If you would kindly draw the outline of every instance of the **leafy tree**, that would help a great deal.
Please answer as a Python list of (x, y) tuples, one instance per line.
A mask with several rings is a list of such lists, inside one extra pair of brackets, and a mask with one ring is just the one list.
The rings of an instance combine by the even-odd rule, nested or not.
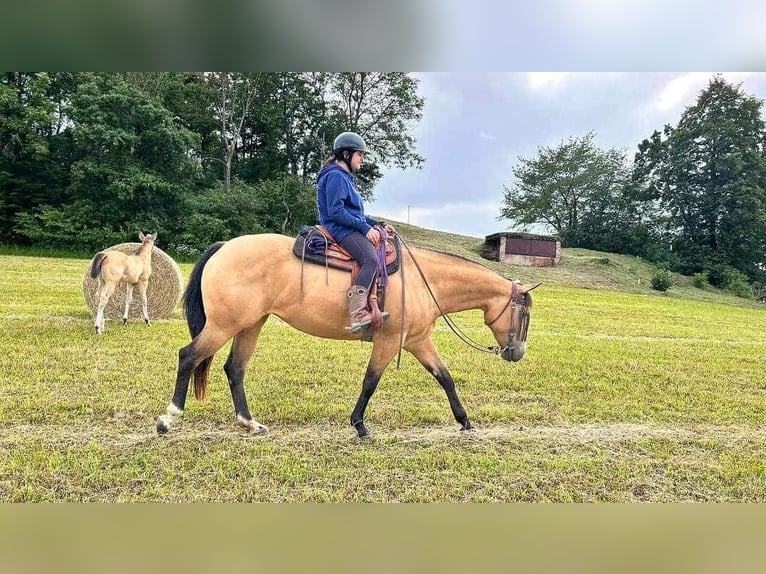
[(66, 204), (59, 207), (48, 204), (26, 214), (20, 219), (19, 232), (35, 242), (53, 243), (75, 247), (100, 247), (116, 238), (124, 240), (140, 229), (166, 233), (172, 230), (173, 222), (177, 218), (181, 197), (196, 175), (196, 165), (189, 156), (197, 141), (192, 133), (176, 124), (174, 118), (156, 100), (136, 91), (119, 74), (93, 74), (80, 85), (71, 105), (72, 135), (75, 156)]
[(217, 180), (224, 177), (219, 124), (214, 115), (216, 96), (213, 85), (204, 73), (168, 72), (133, 72), (121, 74), (127, 83), (140, 92), (154, 99), (164, 107), (175, 117), (176, 122), (191, 132), (195, 133), (199, 139), (199, 146), (193, 155), (200, 163), (205, 173), (207, 185), (214, 186)]
[(41, 167), (46, 168), (50, 151), (49, 140), (54, 119), (54, 105), (47, 96), (51, 80), (47, 73), (27, 73), (7, 72), (0, 75), (0, 191), (0, 238), (6, 241), (14, 237), (15, 215), (49, 199), (52, 191), (46, 187), (44, 179), (33, 176)]
[(224, 185), (229, 190), (231, 185), (232, 164), (235, 158), (235, 154), (242, 144), (245, 122), (249, 115), (259, 87), (259, 75), (246, 73), (217, 72), (206, 75), (207, 79), (216, 96), (213, 107), (214, 116), (219, 124), (219, 134), (222, 153), (221, 161), (224, 167)]
[(555, 147), (540, 147), (538, 157), (534, 159), (520, 158), (520, 163), (512, 170), (517, 180), (512, 187), (505, 187), (504, 199), (499, 219), (508, 219), (518, 226), (543, 224), (558, 234), (567, 246), (591, 246), (605, 240), (616, 229), (624, 229), (632, 215), (624, 191), (628, 176), (624, 154), (616, 150), (601, 151), (594, 144), (595, 133), (591, 132), (580, 138), (572, 137)]
[[(412, 125), (421, 118), (424, 101), (417, 93), (418, 80), (404, 73), (338, 73), (330, 78), (330, 123), (324, 133), (333, 135), (346, 130), (358, 132), (364, 138), (371, 150), (358, 178), (361, 193), (368, 199), (372, 199), (374, 186), (382, 174), (380, 166), (421, 167), (424, 160), (415, 150), (415, 139), (409, 132)], [(327, 139), (327, 147), (331, 150), (331, 140)]]
[(730, 266), (746, 274), (753, 281), (766, 275), (766, 133), (762, 116), (763, 102), (742, 92), (740, 87), (730, 85), (720, 77), (715, 77), (700, 95), (696, 103), (685, 110), (677, 127), (665, 126), (662, 133), (656, 132), (640, 144), (635, 163), (635, 181), (645, 202), (655, 202), (661, 211), (657, 222), (673, 253), (676, 269), (686, 273), (707, 271), (721, 265)]
[(301, 224), (316, 220), (313, 180), (337, 133), (351, 128), (363, 134), (372, 150), (360, 179), (363, 193), (370, 199), (383, 165), (419, 166), (422, 162), (409, 129), (421, 116), (423, 101), (417, 94), (417, 80), (404, 74), (264, 73), (148, 73), (0, 73), (0, 241), (59, 245), (91, 249), (131, 238), (137, 229), (159, 230), (165, 246), (176, 245), (181, 249), (197, 243), (266, 230), (292, 234)]

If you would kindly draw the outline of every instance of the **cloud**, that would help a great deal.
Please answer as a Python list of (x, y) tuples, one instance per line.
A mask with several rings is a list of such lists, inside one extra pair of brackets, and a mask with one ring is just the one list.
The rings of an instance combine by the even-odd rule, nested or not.
[(548, 90), (557, 89), (561, 87), (569, 75), (569, 72), (528, 72), (526, 75), (526, 80), (527, 86), (533, 90)]
[(376, 216), (414, 225), (428, 229), (434, 229), (477, 237), (482, 237), (508, 225), (495, 221), (500, 209), (497, 201), (465, 201), (447, 203), (438, 207), (403, 206), (392, 206), (387, 208), (377, 205), (367, 211)]
[(478, 134), (481, 139), (490, 140), (494, 140), (498, 139), (493, 135), (482, 131)]

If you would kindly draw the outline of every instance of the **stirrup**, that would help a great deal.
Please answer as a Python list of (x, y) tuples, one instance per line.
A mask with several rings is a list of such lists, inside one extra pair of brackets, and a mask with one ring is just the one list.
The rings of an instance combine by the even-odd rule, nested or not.
[(351, 323), (351, 325), (345, 327), (345, 330), (349, 330), (352, 334), (356, 334), (366, 327), (370, 326), (372, 322), (372, 318), (370, 320), (362, 322)]
[[(345, 327), (345, 330), (350, 330), (352, 334), (357, 334), (363, 329), (372, 325), (373, 319), (372, 316), (369, 320), (362, 322), (353, 323), (349, 326)], [(386, 312), (381, 312), (381, 318), (384, 323), (390, 316), (390, 313)]]

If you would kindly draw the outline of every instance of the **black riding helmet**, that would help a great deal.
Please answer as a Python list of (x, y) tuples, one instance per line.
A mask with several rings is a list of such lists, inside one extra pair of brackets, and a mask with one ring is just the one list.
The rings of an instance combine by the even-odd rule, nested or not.
[(336, 137), (333, 143), (333, 153), (337, 155), (340, 152), (344, 150), (367, 152), (368, 149), (362, 137), (354, 132), (343, 132)]
[(344, 162), (348, 168), (349, 172), (352, 172), (351, 164), (344, 152), (348, 151), (352, 154), (357, 151), (366, 153), (368, 149), (362, 137), (353, 132), (343, 132), (334, 139), (333, 146), (333, 154), (336, 160)]

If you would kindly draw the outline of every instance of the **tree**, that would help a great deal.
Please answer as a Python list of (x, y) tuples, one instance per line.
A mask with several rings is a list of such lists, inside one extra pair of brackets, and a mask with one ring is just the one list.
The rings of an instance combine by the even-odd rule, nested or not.
[(249, 114), (258, 89), (258, 74), (223, 72), (216, 72), (208, 75), (208, 80), (215, 91), (214, 115), (219, 123), (219, 133), (222, 152), (222, 161), (224, 168), (224, 185), (228, 190), (231, 186), (232, 163), (236, 152), (240, 147), (243, 137), (245, 122)]
[(642, 142), (636, 155), (634, 181), (640, 187), (643, 200), (657, 202), (662, 212), (658, 222), (676, 259), (675, 268), (685, 273), (708, 271), (722, 265), (732, 267), (744, 273), (753, 281), (766, 275), (766, 132), (762, 115), (762, 101), (743, 93), (740, 87), (731, 85), (719, 76), (710, 81), (707, 88), (701, 92), (696, 103), (686, 109), (676, 127), (668, 126)]
[(60, 205), (47, 204), (19, 216), (19, 232), (35, 243), (65, 245), (81, 248), (99, 247), (124, 240), (140, 229), (160, 232), (161, 236), (172, 229), (184, 194), (197, 175), (196, 164), (190, 157), (198, 141), (191, 132), (176, 124), (175, 119), (158, 101), (134, 89), (118, 74), (92, 74), (79, 85), (70, 109), (74, 160), (71, 170), (71, 183), (66, 191), (66, 202)]
[(602, 151), (594, 145), (595, 132), (590, 132), (581, 138), (573, 137), (552, 148), (541, 145), (537, 159), (519, 158), (520, 162), (512, 171), (517, 180), (512, 187), (504, 187), (505, 193), (499, 219), (509, 219), (517, 226), (541, 224), (556, 232), (567, 246), (585, 246), (594, 243), (594, 237), (610, 233), (625, 212), (623, 191), (628, 178), (628, 171), (623, 153), (617, 150)]
[[(328, 96), (330, 107), (329, 123), (324, 133), (333, 136), (342, 131), (355, 131), (363, 137), (371, 151), (358, 176), (360, 191), (366, 199), (372, 199), (374, 185), (382, 174), (380, 166), (421, 167), (424, 160), (415, 150), (415, 139), (410, 133), (411, 126), (421, 118), (424, 101), (417, 93), (418, 80), (404, 73), (342, 73), (333, 75), (330, 81), (330, 92)], [(331, 150), (331, 140), (327, 139), (328, 146)]]
[(47, 73), (29, 73), (7, 72), (0, 76), (0, 191), (0, 238), (7, 241), (14, 235), (15, 217), (18, 212), (29, 208), (49, 198), (50, 191), (41, 179), (32, 177), (46, 162), (50, 151), (49, 140), (54, 119), (54, 107), (48, 96), (51, 78)]

